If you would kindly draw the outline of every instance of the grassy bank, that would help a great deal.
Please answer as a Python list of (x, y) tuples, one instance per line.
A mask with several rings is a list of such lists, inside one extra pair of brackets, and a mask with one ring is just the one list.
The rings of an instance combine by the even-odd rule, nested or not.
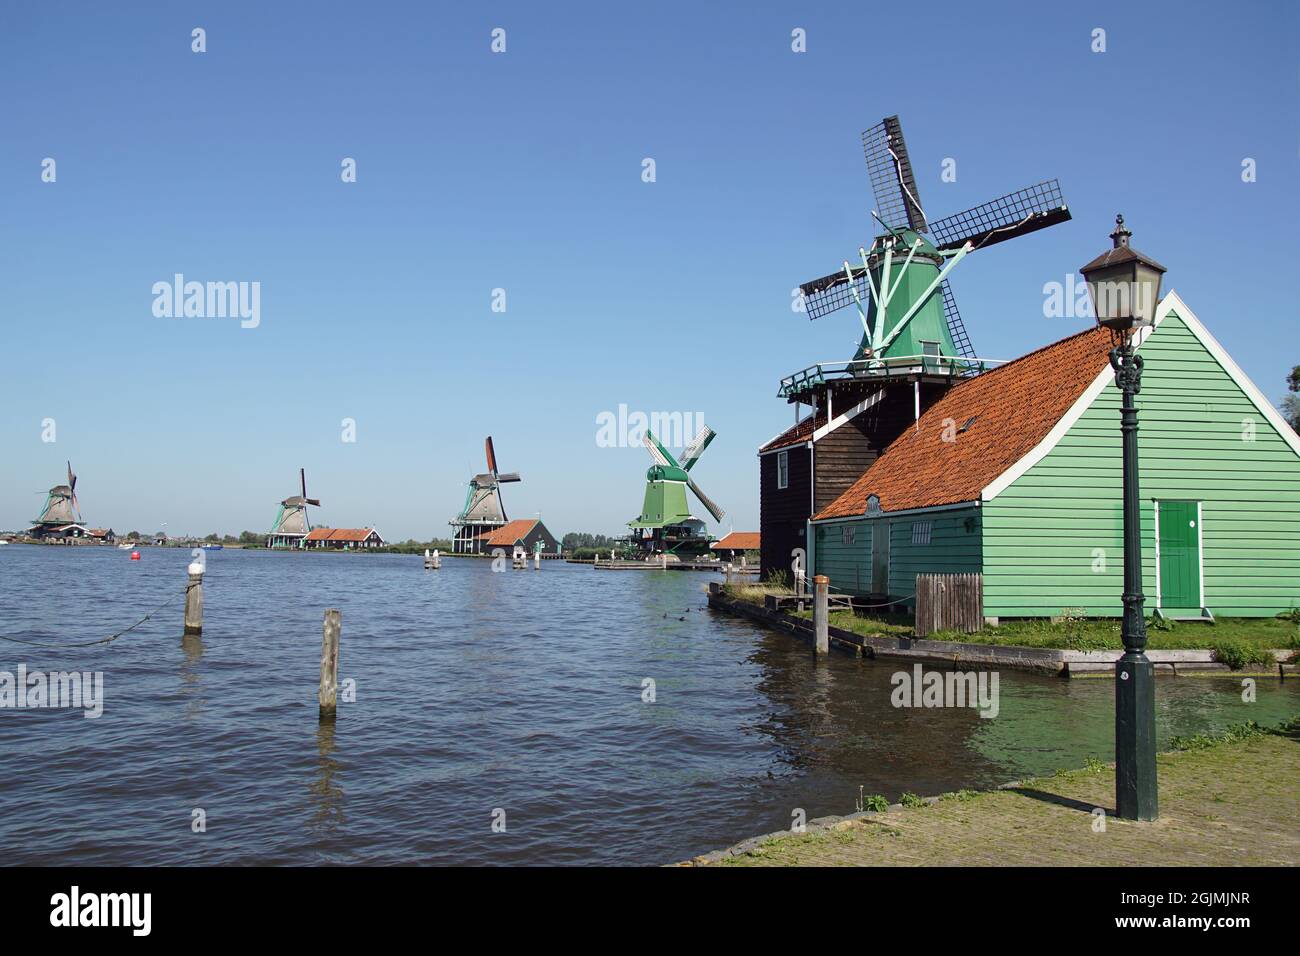
[[(1173, 741), (1181, 750), (1158, 755), (1160, 818), (1148, 824), (1114, 819), (1114, 766), (1091, 760), (1087, 768), (1021, 782), (1010, 788), (985, 792), (962, 791), (931, 802), (907, 795), (899, 805), (796, 835), (774, 837), (709, 864), (732, 866), (868, 865), (873, 866), (939, 865), (1288, 866), (1300, 865), (1300, 832), (1294, 824), (1300, 813), (1300, 719), (1271, 730), (1243, 724), (1218, 737), (1201, 736)], [(865, 798), (868, 808), (883, 798)]]
[[(1148, 621), (1148, 648), (1154, 650), (1179, 650), (1202, 649), (1215, 651), (1218, 659), (1236, 668), (1254, 664), (1271, 665), (1274, 661), (1268, 650), (1300, 650), (1300, 614), (1287, 617), (1271, 618), (1222, 618), (1213, 623)], [(1060, 620), (1034, 619), (1007, 621), (972, 634), (942, 630), (926, 636), (930, 640), (1081, 651), (1123, 649), (1118, 619), (1068, 618)], [(830, 625), (864, 636), (911, 637), (914, 633), (912, 616), (901, 614), (886, 615), (831, 611)], [(789, 594), (789, 589), (754, 583), (729, 587), (728, 595), (761, 605), (766, 593)], [(810, 620), (812, 611), (789, 612)]]

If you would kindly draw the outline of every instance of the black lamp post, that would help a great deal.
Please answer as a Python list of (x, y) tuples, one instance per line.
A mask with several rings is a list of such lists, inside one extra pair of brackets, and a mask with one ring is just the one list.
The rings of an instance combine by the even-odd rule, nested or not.
[(1116, 807), (1118, 818), (1151, 821), (1157, 818), (1157, 785), (1155, 751), (1154, 667), (1144, 653), (1147, 641), (1143, 605), (1136, 395), (1139, 391), (1143, 361), (1133, 346), (1133, 334), (1138, 329), (1153, 325), (1164, 267), (1130, 247), (1131, 232), (1124, 227), (1122, 215), (1117, 217), (1111, 248), (1081, 269), (1089, 289), (1098, 324), (1110, 330), (1115, 344), (1109, 357), (1122, 393), (1124, 580), (1122, 636), (1125, 652), (1116, 666)]

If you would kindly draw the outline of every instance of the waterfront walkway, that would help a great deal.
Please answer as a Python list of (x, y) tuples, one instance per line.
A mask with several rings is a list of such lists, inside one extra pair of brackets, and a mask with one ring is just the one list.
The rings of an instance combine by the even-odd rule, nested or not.
[(1106, 816), (1104, 833), (1095, 831), (1096, 806), (1114, 812), (1113, 767), (1103, 765), (1026, 782), (1017, 788), (949, 797), (929, 805), (865, 815), (752, 845), (746, 842), (719, 859), (714, 854), (696, 859), (697, 864), (770, 866), (1051, 865), (1292, 866), (1300, 864), (1300, 733), (1294, 723), (1287, 735), (1267, 734), (1199, 749), (1158, 755), (1160, 819), (1152, 823), (1132, 823)]

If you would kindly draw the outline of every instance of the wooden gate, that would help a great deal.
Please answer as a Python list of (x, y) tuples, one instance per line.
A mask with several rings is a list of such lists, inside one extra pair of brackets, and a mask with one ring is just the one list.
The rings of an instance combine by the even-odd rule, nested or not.
[(916, 579), (915, 635), (919, 638), (939, 630), (953, 630), (965, 633), (973, 633), (983, 628), (983, 615), (982, 574), (976, 573), (956, 574), (917, 574)]

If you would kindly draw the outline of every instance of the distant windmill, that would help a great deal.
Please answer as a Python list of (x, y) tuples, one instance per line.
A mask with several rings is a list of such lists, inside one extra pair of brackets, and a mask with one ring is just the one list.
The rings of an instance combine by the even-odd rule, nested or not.
[(272, 548), (301, 548), (311, 528), (307, 511), (307, 505), (319, 507), (321, 503), (319, 499), (308, 498), (305, 481), (305, 469), (300, 469), (301, 495), (285, 498), (281, 503), (270, 534), (268, 546)]
[(688, 487), (715, 520), (721, 522), (726, 513), (704, 493), (689, 474), (715, 436), (715, 432), (706, 425), (684, 450), (679, 461), (647, 430), (641, 439), (654, 462), (646, 474), (647, 482), (641, 516), (630, 523), (633, 547), (652, 553), (669, 552), (681, 554), (699, 554), (706, 549), (709, 541), (704, 522), (690, 513), (685, 492)]
[(31, 533), (33, 537), (45, 537), (82, 520), (79, 511), (79, 507), (75, 492), (77, 477), (71, 468), (70, 460), (67, 464), (67, 483), (50, 488), (40, 515), (33, 523)]
[(500, 493), (500, 484), (522, 481), (518, 473), (499, 474), (492, 437), (488, 436), (485, 441), (487, 471), (474, 476), (469, 480), (465, 502), (461, 512), (450, 523), (453, 530), (453, 553), (476, 553), (482, 550), (480, 536), (506, 524), (507, 520)]

